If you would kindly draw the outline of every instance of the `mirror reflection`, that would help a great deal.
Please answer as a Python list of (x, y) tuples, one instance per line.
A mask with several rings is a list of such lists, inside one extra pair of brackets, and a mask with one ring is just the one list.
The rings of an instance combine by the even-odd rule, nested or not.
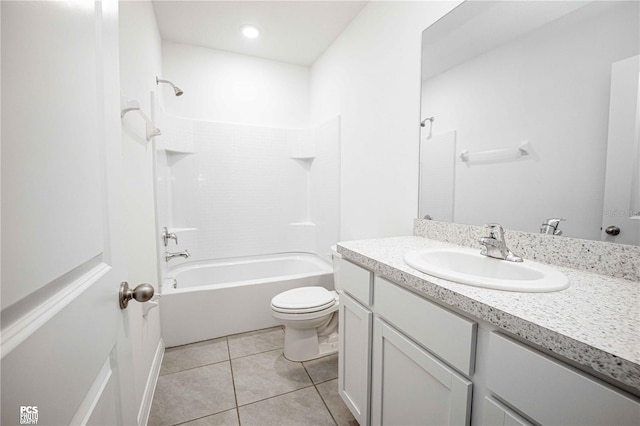
[(477, 225), (496, 221), (508, 229), (640, 245), (640, 170), (638, 86), (640, 63), (640, 11), (638, 2), (497, 2), (465, 2), (423, 32), (419, 217)]

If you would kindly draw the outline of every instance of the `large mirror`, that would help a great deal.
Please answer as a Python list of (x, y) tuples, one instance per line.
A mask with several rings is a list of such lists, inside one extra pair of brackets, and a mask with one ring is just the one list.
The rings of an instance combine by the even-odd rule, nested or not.
[[(640, 3), (635, 1), (551, 2), (523, 1), (466, 1), (423, 32), (422, 45), (422, 80), (419, 217), (468, 224), (501, 223), (505, 228), (579, 238), (640, 245), (640, 124), (638, 100), (640, 25)], [(557, 225), (541, 227), (546, 219), (565, 219)]]

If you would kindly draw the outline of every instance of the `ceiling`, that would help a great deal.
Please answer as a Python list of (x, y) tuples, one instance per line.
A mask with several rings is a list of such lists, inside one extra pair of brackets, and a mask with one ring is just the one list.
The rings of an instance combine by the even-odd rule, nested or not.
[[(163, 40), (222, 50), (305, 66), (311, 65), (331, 44), (368, 2), (364, 1), (163, 1), (155, 0), (153, 4), (160, 33)], [(246, 39), (240, 32), (241, 24), (255, 24), (263, 31), (259, 39)]]

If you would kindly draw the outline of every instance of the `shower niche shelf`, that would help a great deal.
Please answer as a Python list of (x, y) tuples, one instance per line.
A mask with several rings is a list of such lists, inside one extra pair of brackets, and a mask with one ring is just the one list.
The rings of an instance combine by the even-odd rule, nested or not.
[(316, 149), (314, 141), (300, 141), (295, 143), (290, 144), (289, 149), (289, 158), (297, 160), (305, 160), (309, 161), (313, 160), (316, 156)]
[(170, 148), (164, 148), (165, 152), (169, 155), (186, 155), (195, 154), (195, 151), (187, 150), (174, 149)]

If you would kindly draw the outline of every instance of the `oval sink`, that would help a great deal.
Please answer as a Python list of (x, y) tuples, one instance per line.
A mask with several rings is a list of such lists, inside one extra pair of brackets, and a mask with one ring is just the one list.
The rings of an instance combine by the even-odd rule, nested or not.
[(479, 249), (456, 248), (447, 248), (445, 249), (428, 249), (409, 252), (404, 257), (405, 263), (414, 268), (427, 274), (459, 283), (480, 287), (510, 291), (527, 292), (548, 292), (562, 290), (569, 287), (568, 278), (562, 273), (546, 265), (526, 260), (519, 263), (497, 259), (481, 255)]

